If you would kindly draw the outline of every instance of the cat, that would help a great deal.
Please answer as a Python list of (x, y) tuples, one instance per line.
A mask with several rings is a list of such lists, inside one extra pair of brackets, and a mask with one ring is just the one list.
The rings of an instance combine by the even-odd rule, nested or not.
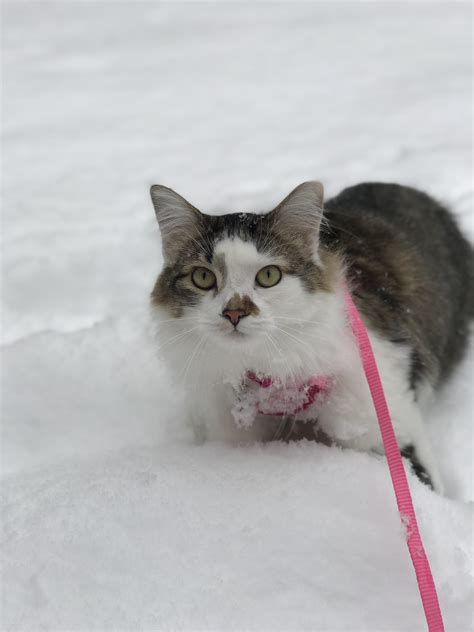
[(438, 388), (448, 380), (468, 344), (470, 321), (474, 313), (473, 272), (473, 249), (460, 231), (451, 213), (431, 197), (417, 190), (396, 184), (364, 183), (346, 189), (323, 205), (323, 185), (311, 180), (298, 186), (276, 208), (266, 213), (235, 213), (214, 216), (203, 214), (170, 188), (155, 184), (150, 191), (161, 234), (164, 265), (151, 294), (161, 351), (186, 399), (194, 431), (199, 440), (214, 439), (239, 442), (283, 438), (316, 438), (348, 448), (383, 453), (382, 441), (354, 338), (350, 329), (344, 301), (344, 288), (348, 286), (367, 328), (377, 360), (401, 453), (409, 459), (418, 478), (442, 494), (444, 488), (422, 419), (422, 410)]

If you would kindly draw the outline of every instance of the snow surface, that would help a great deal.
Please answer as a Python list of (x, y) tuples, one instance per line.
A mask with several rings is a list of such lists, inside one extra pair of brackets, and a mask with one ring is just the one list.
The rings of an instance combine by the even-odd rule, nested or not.
[[(158, 234), (147, 187), (156, 181), (173, 187), (201, 208), (213, 212), (271, 207), (301, 180), (317, 177), (325, 183), (329, 196), (349, 184), (368, 179), (400, 182), (424, 188), (451, 205), (472, 237), (472, 213), (470, 5), (457, 3), (199, 4), (41, 2), (3, 4), (3, 308), (2, 313), (3, 629), (92, 630), (287, 630), (414, 631), (426, 628), (384, 461), (379, 457), (306, 443), (233, 448), (217, 444), (194, 446), (183, 422), (182, 398), (153, 352), (146, 300), (161, 262)], [(409, 477), (449, 632), (472, 629), (472, 414), (473, 352), (435, 406), (429, 422), (450, 498), (440, 498)]]

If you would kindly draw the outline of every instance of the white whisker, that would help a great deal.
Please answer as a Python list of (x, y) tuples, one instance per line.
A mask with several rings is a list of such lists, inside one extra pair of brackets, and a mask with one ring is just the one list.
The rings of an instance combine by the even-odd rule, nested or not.
[(158, 346), (156, 350), (158, 351), (167, 346), (173, 342), (177, 341), (185, 336), (198, 329), (197, 327), (193, 327), (193, 328), (187, 330), (183, 332), (181, 332), (164, 341), (162, 344)]
[(194, 349), (187, 363), (182, 377), (183, 381), (186, 381), (186, 378), (191, 366), (194, 359), (202, 343), (208, 338), (209, 334), (203, 334), (194, 348)]
[(276, 316), (273, 318), (278, 321), (279, 320), (287, 320), (298, 323), (306, 323), (316, 325), (321, 324), (321, 322), (316, 320), (310, 320), (292, 317), (288, 317)]
[(276, 329), (285, 335), (289, 338), (295, 341), (302, 346), (305, 352), (304, 355), (308, 355), (308, 347), (307, 342), (288, 332), (279, 327), (276, 327)]
[(175, 318), (162, 320), (161, 319), (157, 321), (158, 326), (162, 324), (168, 323), (171, 322), (178, 324), (181, 322), (186, 321), (199, 321), (199, 318), (195, 317), (179, 317)]

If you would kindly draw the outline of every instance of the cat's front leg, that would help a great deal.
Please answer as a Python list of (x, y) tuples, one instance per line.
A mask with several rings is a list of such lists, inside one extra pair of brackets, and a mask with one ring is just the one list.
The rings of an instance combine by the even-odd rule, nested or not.
[(191, 408), (188, 412), (188, 418), (194, 437), (196, 444), (201, 445), (205, 443), (208, 439), (208, 429), (206, 425), (206, 421), (204, 417), (197, 411)]
[(209, 441), (214, 441), (235, 442), (238, 438), (238, 429), (232, 417), (228, 404), (219, 389), (210, 389), (198, 394), (192, 392), (188, 396), (188, 415), (196, 442), (199, 444)]
[(239, 444), (258, 442), (267, 439), (268, 430), (260, 419), (256, 418), (254, 422), (247, 427), (240, 426), (236, 421), (232, 412), (236, 401), (235, 391), (227, 385), (217, 384), (203, 389), (198, 393), (188, 393), (188, 403), (189, 417), (197, 444), (207, 441), (221, 441), (226, 443)]

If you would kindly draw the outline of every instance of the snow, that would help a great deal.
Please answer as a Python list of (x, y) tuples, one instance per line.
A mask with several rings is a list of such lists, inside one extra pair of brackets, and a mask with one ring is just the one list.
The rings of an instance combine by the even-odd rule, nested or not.
[[(161, 261), (158, 233), (147, 188), (155, 181), (172, 187), (206, 211), (248, 211), (272, 206), (302, 180), (317, 177), (325, 183), (328, 196), (362, 179), (396, 181), (424, 188), (452, 206), (466, 231), (474, 236), (472, 208), (470, 6), (462, 3), (200, 4), (31, 2), (4, 4), (3, 74), (2, 311), (2, 454), (3, 590), (2, 629), (59, 630), (230, 630), (413, 631), (425, 629), (421, 606), (383, 458), (307, 443), (236, 448), (218, 444), (194, 445), (183, 421), (183, 399), (154, 352), (147, 298)], [(429, 424), (450, 497), (440, 498), (409, 476), (448, 631), (472, 630), (472, 391), (473, 351), (433, 408)]]

